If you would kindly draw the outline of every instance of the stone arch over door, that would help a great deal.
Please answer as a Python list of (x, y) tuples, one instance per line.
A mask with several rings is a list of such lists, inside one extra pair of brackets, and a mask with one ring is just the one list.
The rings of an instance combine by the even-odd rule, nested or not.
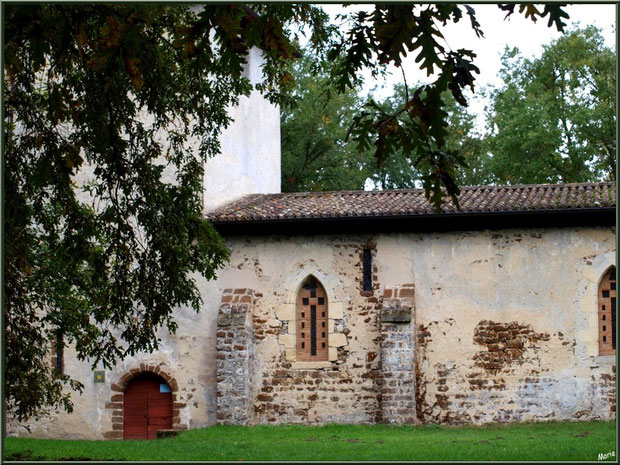
[(131, 381), (139, 376), (152, 375), (160, 378), (167, 383), (171, 391), (171, 400), (172, 408), (171, 429), (180, 430), (186, 429), (186, 425), (180, 424), (180, 409), (185, 407), (184, 403), (177, 402), (177, 397), (178, 385), (177, 381), (159, 366), (143, 364), (138, 368), (131, 369), (127, 372), (115, 383), (111, 385), (112, 394), (110, 402), (106, 403), (105, 408), (111, 413), (112, 419), (112, 430), (104, 433), (104, 438), (109, 439), (123, 439), (124, 435), (124, 395), (127, 388)]

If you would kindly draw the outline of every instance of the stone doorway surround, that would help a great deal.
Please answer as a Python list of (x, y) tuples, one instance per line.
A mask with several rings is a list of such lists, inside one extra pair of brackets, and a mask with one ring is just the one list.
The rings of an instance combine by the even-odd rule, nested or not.
[(172, 401), (172, 430), (186, 430), (187, 426), (180, 423), (180, 409), (185, 407), (186, 403), (177, 402), (178, 383), (171, 375), (159, 366), (151, 364), (141, 363), (139, 368), (135, 368), (130, 370), (126, 373), (115, 383), (111, 385), (112, 394), (109, 402), (105, 403), (105, 409), (111, 413), (112, 421), (112, 430), (103, 433), (104, 439), (123, 439), (124, 433), (124, 423), (123, 408), (124, 392), (126, 387), (132, 379), (142, 374), (151, 374), (156, 375), (164, 379), (171, 389)]

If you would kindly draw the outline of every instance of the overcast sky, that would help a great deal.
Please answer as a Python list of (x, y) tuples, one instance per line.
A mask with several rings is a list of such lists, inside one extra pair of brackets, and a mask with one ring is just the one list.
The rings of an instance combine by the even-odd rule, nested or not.
[[(534, 23), (516, 12), (508, 20), (503, 20), (505, 14), (494, 4), (473, 4), (477, 18), (484, 33), (484, 38), (477, 38), (466, 15), (456, 24), (450, 24), (441, 30), (450, 48), (454, 49), (463, 48), (473, 50), (477, 55), (475, 62), (481, 72), (476, 77), (477, 90), (488, 84), (498, 85), (502, 82), (497, 77), (501, 64), (500, 58), (506, 46), (519, 48), (525, 57), (539, 56), (542, 50), (542, 46), (561, 36), (554, 26), (547, 27), (547, 17)], [(566, 22), (569, 28), (578, 22), (582, 26), (593, 24), (602, 29), (606, 44), (611, 47), (615, 47), (616, 37), (615, 31), (616, 5), (612, 4), (590, 4), (568, 5), (565, 9), (570, 17)], [(414, 60), (417, 53), (408, 56), (404, 66), (408, 83), (429, 82), (425, 71), (420, 71)], [(403, 79), (399, 72), (394, 74), (383, 83), (372, 81), (370, 77), (366, 78), (366, 89), (384, 85), (385, 89), (376, 91), (375, 95), (382, 97), (389, 95), (393, 84)], [(338, 4), (321, 5), (335, 19), (336, 14), (356, 11), (362, 7), (372, 8), (372, 5), (353, 5), (345, 8)], [(484, 108), (483, 99), (474, 99), (470, 104), (470, 111), (481, 114)]]

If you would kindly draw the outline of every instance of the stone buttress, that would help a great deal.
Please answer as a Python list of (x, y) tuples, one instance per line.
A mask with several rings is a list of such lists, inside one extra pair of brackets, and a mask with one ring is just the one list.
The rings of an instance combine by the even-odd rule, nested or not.
[(252, 307), (254, 299), (254, 291), (250, 289), (224, 289), (218, 315), (216, 339), (217, 349), (216, 374), (217, 378), (216, 403), (216, 420), (218, 424), (227, 424), (248, 425), (251, 421), (251, 402), (252, 361), (254, 354), (254, 345), (252, 325)]
[(407, 423), (414, 423), (416, 418), (415, 407), (414, 328), (413, 314), (414, 306), (414, 284), (409, 284), (385, 287), (382, 305), (381, 318), (381, 373), (382, 377), (381, 396), (382, 420), (386, 423), (400, 424)]

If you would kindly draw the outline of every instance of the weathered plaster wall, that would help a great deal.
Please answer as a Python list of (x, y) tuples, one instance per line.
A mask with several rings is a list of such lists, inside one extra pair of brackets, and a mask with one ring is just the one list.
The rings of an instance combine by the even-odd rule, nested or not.
[[(256, 346), (254, 397), (254, 422), (381, 422), (380, 324), (381, 290), (396, 283), (415, 283), (415, 316), (418, 344), (416, 351), (416, 416), (421, 422), (481, 422), (537, 419), (614, 418), (616, 404), (612, 394), (615, 378), (614, 358), (597, 356), (596, 295), (598, 279), (614, 261), (615, 239), (611, 228), (574, 228), (421, 234), (387, 234), (352, 237), (237, 238), (230, 241), (234, 251), (230, 269), (223, 273), (238, 287), (251, 287), (264, 293), (255, 308)], [(290, 317), (278, 317), (283, 302), (290, 302), (301, 280), (310, 273), (320, 278), (332, 300), (343, 304), (342, 320), (335, 322), (336, 332), (346, 335), (346, 344), (338, 349), (338, 359), (307, 370), (294, 361), (286, 335), (292, 334)], [(375, 291), (366, 297), (361, 290), (361, 250), (370, 243), (374, 246)], [(241, 270), (246, 280), (232, 278)]]
[[(416, 286), (416, 321), (418, 325), (418, 345), (417, 349), (418, 379), (416, 390), (417, 415), (421, 421), (450, 423), (583, 418), (614, 418), (616, 400), (610, 395), (615, 379), (615, 362), (613, 357), (598, 357), (597, 300), (598, 279), (615, 260), (615, 237), (611, 228), (574, 228), (550, 230), (511, 230), (495, 232), (413, 236), (412, 265)], [(378, 248), (389, 248), (395, 239), (386, 237), (378, 242)]]
[[(89, 363), (78, 361), (71, 347), (65, 348), (65, 372), (85, 385), (82, 394), (72, 393), (74, 412), (69, 414), (61, 410), (31, 423), (32, 436), (39, 437), (86, 439), (102, 439), (114, 431), (113, 418), (117, 410), (114, 402), (123, 402), (117, 396), (122, 393), (117, 387), (121, 379), (132, 370), (139, 370), (141, 365), (157, 367), (177, 382), (177, 388), (173, 390), (173, 412), (178, 417), (178, 427), (183, 428), (194, 428), (207, 426), (215, 423), (216, 382), (215, 375), (217, 310), (219, 305), (221, 291), (216, 283), (196, 277), (203, 299), (203, 305), (198, 313), (190, 309), (176, 309), (175, 319), (179, 325), (175, 335), (171, 335), (164, 331), (159, 332), (162, 342), (159, 350), (151, 354), (141, 354), (127, 358), (111, 370), (98, 367), (93, 369), (105, 371), (106, 383), (95, 383), (93, 371)], [(9, 435), (30, 435), (24, 428), (10, 421), (7, 428)]]
[[(230, 267), (221, 274), (221, 279), (236, 288), (248, 287), (260, 291), (262, 295), (253, 306), (255, 335), (252, 393), (253, 399), (253, 421), (257, 423), (283, 423), (374, 422), (380, 419), (379, 389), (377, 383), (380, 374), (378, 340), (380, 333), (377, 308), (379, 284), (370, 296), (361, 296), (361, 252), (366, 243), (357, 239), (339, 238), (284, 238), (262, 239), (237, 238), (230, 241), (232, 252)], [(328, 331), (329, 361), (314, 363), (297, 362), (295, 358), (295, 342), (294, 304), (299, 286), (309, 274), (320, 280), (326, 291), (329, 310)]]
[[(76, 411), (33, 424), (35, 436), (99, 438), (112, 429), (112, 411), (106, 405), (115, 393), (112, 385), (143, 362), (158, 366), (176, 380), (179, 424), (192, 428), (213, 424), (216, 420), (216, 397), (216, 323), (224, 289), (253, 289), (252, 316), (253, 342), (249, 423), (369, 423), (385, 421), (382, 396), (385, 392), (381, 354), (386, 328), (380, 325), (385, 290), (409, 283), (413, 284), (414, 357), (401, 357), (412, 362), (415, 370), (413, 395), (415, 421), (456, 423), (558, 419), (615, 418), (615, 358), (598, 356), (597, 323), (597, 289), (599, 279), (616, 258), (614, 229), (602, 227), (416, 234), (412, 233), (347, 236), (230, 237), (231, 261), (215, 282), (201, 282), (204, 304), (200, 313), (178, 309), (179, 330), (175, 336), (161, 335), (165, 342), (161, 351), (128, 359), (111, 371), (106, 371), (107, 383), (95, 385), (89, 365), (72, 361), (69, 351), (66, 356), (68, 371), (86, 384), (84, 395), (75, 397)], [(299, 285), (310, 273), (321, 281), (328, 296), (330, 361), (313, 364), (296, 362), (294, 350), (294, 316), (290, 315)], [(362, 292), (362, 249), (373, 249), (374, 291)], [(410, 388), (399, 387), (398, 395)]]

